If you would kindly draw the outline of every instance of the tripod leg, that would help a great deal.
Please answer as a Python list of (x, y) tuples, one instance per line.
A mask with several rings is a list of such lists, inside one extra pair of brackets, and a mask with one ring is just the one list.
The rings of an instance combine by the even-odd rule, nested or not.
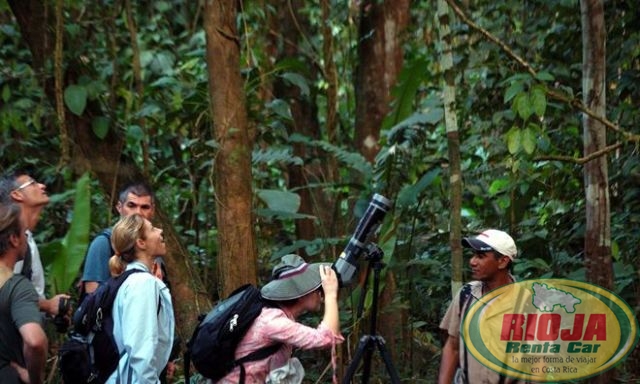
[(350, 384), (357, 369), (360, 361), (362, 359), (365, 352), (369, 350), (367, 356), (371, 358), (370, 353), (371, 348), (370, 344), (373, 340), (370, 336), (366, 335), (360, 339), (359, 344), (353, 359), (349, 365), (342, 381), (343, 384)]
[(369, 335), (369, 342), (366, 347), (364, 352), (364, 356), (362, 372), (362, 379), (361, 383), (365, 384), (369, 382), (371, 367), (371, 361), (373, 353), (374, 347), (371, 343), (375, 340)]
[(376, 337), (375, 341), (376, 341), (377, 346), (381, 356), (384, 362), (388, 373), (391, 379), (391, 383), (396, 384), (400, 384), (400, 379), (394, 367), (390, 356), (386, 348), (384, 339), (380, 337)]

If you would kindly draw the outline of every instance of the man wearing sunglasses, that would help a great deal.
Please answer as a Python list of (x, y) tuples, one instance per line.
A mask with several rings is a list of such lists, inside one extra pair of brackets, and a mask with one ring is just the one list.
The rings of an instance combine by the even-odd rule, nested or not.
[(462, 240), (463, 247), (471, 249), (473, 253), (469, 263), (471, 269), (473, 281), (465, 285), (456, 295), (449, 306), (445, 315), (440, 324), (440, 328), (448, 335), (442, 351), (441, 363), (438, 384), (459, 384), (522, 384), (522, 381), (504, 377), (484, 366), (468, 353), (460, 335), (460, 324), (468, 308), (482, 296), (499, 287), (514, 282), (514, 278), (511, 274), (511, 266), (517, 254), (517, 249), (514, 241), (511, 236), (501, 230), (489, 229), (474, 237), (467, 237)]
[(24, 260), (18, 261), (14, 267), (14, 273), (24, 275), (31, 280), (39, 297), (39, 306), (40, 310), (54, 317), (59, 314), (60, 303), (62, 300), (65, 308), (64, 301), (71, 297), (65, 294), (58, 294), (48, 300), (45, 295), (45, 277), (39, 251), (32, 232), (40, 220), (42, 210), (49, 204), (49, 198), (44, 184), (38, 182), (25, 171), (17, 170), (3, 176), (0, 182), (0, 201), (4, 202), (13, 201), (21, 207), (21, 218), (26, 228), (28, 250)]

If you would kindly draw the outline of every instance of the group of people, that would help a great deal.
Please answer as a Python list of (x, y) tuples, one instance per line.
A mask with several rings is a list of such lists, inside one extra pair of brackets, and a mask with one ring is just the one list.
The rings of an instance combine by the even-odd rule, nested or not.
[[(115, 225), (93, 239), (86, 255), (81, 281), (82, 295), (89, 294), (109, 278), (129, 269), (138, 269), (148, 273), (131, 273), (118, 291), (113, 308), (114, 338), (121, 353), (118, 366), (108, 379), (107, 383), (161, 383), (172, 377), (175, 367), (171, 361), (172, 352), (175, 348), (175, 323), (172, 301), (162, 257), (167, 252), (162, 230), (152, 224), (155, 202), (152, 190), (145, 183), (133, 183), (122, 189), (115, 207), (121, 216)], [(32, 234), (49, 199), (45, 185), (38, 182), (25, 172), (14, 172), (0, 179), (0, 383), (43, 383), (48, 344), (47, 336), (43, 329), (44, 317), (59, 315), (60, 301), (70, 298), (65, 293), (46, 299), (44, 271)], [(340, 330), (338, 299), (339, 282), (334, 270), (326, 263), (306, 263), (300, 256), (291, 254), (282, 257), (273, 270), (272, 280), (261, 288), (262, 297), (271, 304), (262, 310), (237, 347), (236, 359), (266, 346), (279, 343), (282, 347), (268, 358), (243, 364), (246, 383), (300, 383), (305, 370), (298, 360), (291, 357), (293, 349), (332, 348), (332, 360), (335, 365), (335, 346), (344, 340)], [(472, 276), (477, 282), (472, 285), (470, 299), (461, 305), (459, 292), (453, 299), (440, 325), (447, 335), (442, 353), (438, 383), (516, 383), (484, 367), (468, 355), (460, 338), (461, 317), (473, 302), (491, 290), (514, 281), (510, 268), (517, 254), (515, 243), (507, 233), (496, 230), (487, 230), (475, 237), (464, 238), (461, 245), (474, 251), (470, 261)], [(323, 310), (322, 321), (314, 328), (296, 321), (304, 312)], [(238, 383), (241, 371), (237, 367), (219, 382), (225, 384)]]
[[(117, 292), (112, 313), (114, 322), (113, 336), (121, 355), (118, 366), (106, 383), (161, 383), (170, 381), (176, 366), (170, 360), (176, 349), (175, 324), (173, 306), (162, 256), (167, 253), (162, 230), (152, 225), (155, 205), (153, 191), (145, 183), (134, 183), (123, 187), (115, 207), (120, 216), (116, 224), (93, 238), (86, 255), (80, 284), (81, 298), (93, 292), (108, 279), (132, 268), (148, 272), (130, 274)], [(49, 201), (45, 185), (36, 181), (28, 173), (18, 171), (4, 176), (0, 181), (0, 383), (43, 383), (48, 344), (44, 323), (46, 316), (59, 316), (60, 302), (70, 298), (65, 293), (46, 299), (44, 271), (32, 233), (40, 219), (40, 214)], [(264, 343), (283, 342), (282, 348), (267, 359), (246, 364), (247, 383), (282, 382), (282, 377), (302, 377), (305, 373), (298, 361), (291, 359), (292, 348), (319, 348), (335, 345), (343, 340), (340, 333), (337, 296), (339, 286), (335, 272), (326, 264), (308, 264), (297, 255), (286, 255), (274, 270), (274, 280), (262, 288), (263, 297), (273, 303), (256, 320), (237, 349), (238, 356), (250, 352)], [(305, 312), (319, 310), (324, 302), (325, 314), (317, 329), (296, 322), (296, 318)], [(233, 371), (220, 382), (237, 383), (239, 372)]]
[[(114, 338), (121, 353), (118, 369), (111, 376), (107, 382), (132, 383), (157, 383), (163, 377), (170, 377), (173, 371), (169, 358), (174, 345), (174, 320), (173, 307), (160, 258), (166, 253), (161, 229), (154, 227), (150, 221), (154, 212), (154, 197), (151, 189), (143, 183), (135, 183), (126, 186), (119, 195), (116, 207), (121, 217), (112, 230), (105, 230), (106, 236), (97, 236), (92, 242), (85, 258), (81, 284), (83, 294), (90, 294), (103, 282), (126, 269), (135, 268), (148, 272), (130, 276), (121, 287), (114, 304)], [(48, 300), (45, 295), (45, 276), (39, 252), (32, 233), (40, 219), (41, 212), (49, 201), (45, 186), (23, 171), (13, 171), (0, 178), (0, 383), (43, 383), (48, 343), (43, 323), (49, 317), (61, 315), (60, 310), (64, 310), (63, 301), (69, 299), (70, 295), (58, 294)], [(110, 262), (117, 267), (110, 270)]]

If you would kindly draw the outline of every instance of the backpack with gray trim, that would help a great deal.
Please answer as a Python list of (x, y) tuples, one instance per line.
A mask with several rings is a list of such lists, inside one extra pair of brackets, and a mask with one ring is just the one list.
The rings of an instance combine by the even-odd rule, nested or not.
[(137, 269), (128, 269), (119, 276), (111, 278), (101, 285), (84, 299), (73, 316), (73, 330), (60, 348), (58, 354), (58, 364), (64, 383), (104, 383), (117, 368), (120, 356), (117, 346), (113, 337), (113, 323), (112, 312), (113, 304), (120, 286), (133, 273), (144, 271)]
[(240, 366), (240, 384), (244, 384), (245, 374), (243, 363), (264, 359), (276, 352), (283, 345), (279, 343), (267, 346), (236, 360), (235, 353), (237, 346), (267, 303), (261, 298), (260, 291), (255, 286), (248, 284), (238, 288), (226, 299), (221, 301), (205, 316), (200, 316), (200, 321), (187, 345), (186, 351), (184, 355), (185, 373), (185, 383), (189, 382), (189, 370), (191, 361), (198, 372), (208, 379), (212, 379), (214, 383), (228, 374), (236, 367)]

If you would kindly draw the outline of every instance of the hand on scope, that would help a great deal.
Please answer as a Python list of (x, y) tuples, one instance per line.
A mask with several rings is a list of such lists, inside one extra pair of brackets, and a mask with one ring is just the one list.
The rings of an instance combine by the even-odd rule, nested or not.
[(337, 297), (337, 293), (339, 288), (339, 284), (336, 272), (332, 269), (330, 265), (321, 265), (319, 269), (325, 299), (326, 301), (328, 297), (335, 300)]
[(322, 322), (336, 335), (340, 335), (340, 326), (338, 304), (338, 295), (339, 283), (337, 275), (331, 266), (327, 265), (321, 265), (319, 269), (324, 295), (324, 314)]

